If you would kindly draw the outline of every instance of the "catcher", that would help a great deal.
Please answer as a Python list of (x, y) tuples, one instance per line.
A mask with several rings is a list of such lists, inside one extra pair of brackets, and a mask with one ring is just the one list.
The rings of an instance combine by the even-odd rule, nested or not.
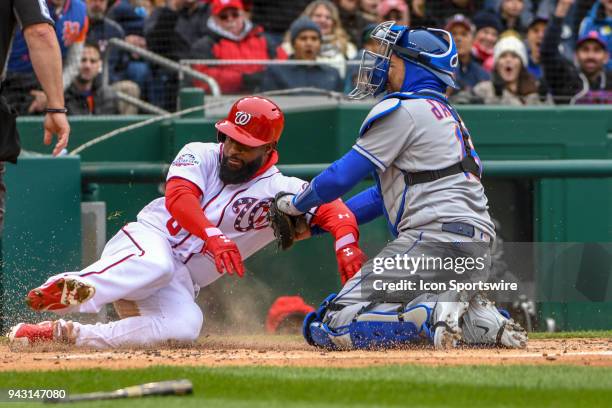
[(351, 278), (360, 268), (365, 258), (358, 244), (359, 233), (355, 217), (339, 199), (312, 209), (304, 217), (290, 218), (277, 211), (269, 212), (275, 196), (282, 191), (298, 193), (308, 184), (301, 179), (283, 176), (275, 166), (278, 160), (277, 145), (284, 126), (284, 117), (280, 108), (271, 100), (259, 97), (246, 97), (237, 101), (232, 107), (227, 118), (216, 123), (219, 143), (190, 143), (183, 148), (171, 165), (167, 177), (165, 197), (154, 200), (138, 214), (137, 221), (127, 224), (107, 243), (100, 260), (80, 271), (63, 273), (51, 277), (42, 285), (30, 291), (27, 296), (28, 306), (37, 311), (96, 313), (107, 304), (114, 303), (121, 320), (104, 324), (83, 324), (61, 319), (34, 324), (21, 323), (12, 328), (8, 336), (11, 342), (29, 344), (36, 341), (57, 341), (97, 348), (111, 348), (129, 345), (148, 345), (170, 340), (193, 341), (199, 336), (203, 322), (203, 313), (194, 301), (199, 288), (210, 284), (224, 274), (235, 274), (242, 277), (245, 272), (242, 261), (275, 240), (271, 219), (281, 247), (288, 248), (300, 234), (315, 226), (330, 232), (335, 238), (335, 248), (342, 284)]
[[(361, 126), (358, 138), (351, 150), (314, 178), (305, 190), (296, 196), (284, 195), (277, 200), (278, 207), (285, 213), (296, 215), (346, 194), (368, 175), (374, 174), (376, 186), (362, 192), (346, 203), (362, 223), (384, 214), (394, 239), (336, 294), (328, 296), (317, 311), (307, 317), (304, 324), (304, 336), (309, 343), (329, 349), (385, 347), (407, 344), (428, 334), (436, 348), (452, 348), (462, 343), (526, 347), (527, 337), (522, 327), (500, 312), (480, 293), (418, 287), (418, 283), (437, 283), (461, 278), (473, 283), (487, 282), (490, 266), (490, 247), (495, 238), (495, 229), (488, 212), (488, 203), (481, 180), (482, 167), (466, 125), (445, 96), (448, 87), (456, 87), (457, 51), (451, 34), (443, 30), (431, 28), (412, 28), (389, 21), (380, 24), (372, 31), (371, 38), (378, 45), (374, 51), (363, 52), (356, 89), (349, 95), (357, 99), (385, 94), (371, 110)], [(479, 264), (468, 273), (460, 266), (430, 267), (418, 262), (431, 259), (470, 260)], [(384, 272), (386, 283), (413, 283), (417, 289), (400, 290), (376, 286), (377, 275)], [(406, 263), (399, 264), (393, 260), (404, 258)], [(379, 270), (381, 260), (386, 266)]]

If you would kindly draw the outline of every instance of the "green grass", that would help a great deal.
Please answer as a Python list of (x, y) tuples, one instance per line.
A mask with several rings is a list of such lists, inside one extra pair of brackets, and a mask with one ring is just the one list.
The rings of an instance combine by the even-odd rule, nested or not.
[(612, 330), (590, 330), (588, 331), (581, 331), (559, 332), (535, 332), (529, 333), (529, 339), (559, 339), (582, 338), (612, 338)]
[[(62, 388), (72, 393), (108, 390), (146, 382), (172, 379), (189, 378), (194, 384), (194, 395), (185, 397), (162, 397), (88, 403), (87, 407), (158, 407), (168, 408), (255, 407), (271, 408), (280, 407), (402, 407), (406, 406), (433, 407), (465, 406), (474, 407), (594, 407), (607, 406), (612, 399), (612, 369), (592, 367), (547, 366), (497, 366), (433, 367), (404, 365), (379, 367), (344, 369), (253, 367), (234, 367), (214, 368), (154, 367), (149, 369), (117, 371), (96, 370), (40, 372), (0, 372), (0, 388)], [(33, 403), (4, 406), (39, 406)], [(73, 403), (74, 408), (86, 405)]]

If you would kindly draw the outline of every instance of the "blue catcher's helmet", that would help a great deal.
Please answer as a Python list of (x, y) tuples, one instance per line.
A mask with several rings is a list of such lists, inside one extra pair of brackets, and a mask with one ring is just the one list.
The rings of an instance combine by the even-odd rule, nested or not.
[(358, 100), (371, 95), (378, 95), (384, 91), (387, 82), (390, 59), (392, 52), (403, 59), (418, 65), (429, 71), (448, 86), (456, 88), (455, 75), (458, 65), (458, 57), (455, 44), (450, 33), (444, 30), (431, 28), (417, 28), (411, 29), (405, 26), (395, 25), (393, 20), (379, 24), (372, 32), (371, 37), (379, 42), (379, 48), (375, 51), (363, 51), (356, 87), (348, 96)]

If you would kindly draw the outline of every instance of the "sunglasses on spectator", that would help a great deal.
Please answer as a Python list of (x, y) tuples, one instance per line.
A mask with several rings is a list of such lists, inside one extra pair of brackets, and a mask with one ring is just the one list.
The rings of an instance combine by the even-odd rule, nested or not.
[(224, 21), (225, 21), (231, 18), (234, 19), (238, 18), (240, 15), (239, 11), (235, 10), (227, 12), (226, 12), (219, 14), (219, 18)]

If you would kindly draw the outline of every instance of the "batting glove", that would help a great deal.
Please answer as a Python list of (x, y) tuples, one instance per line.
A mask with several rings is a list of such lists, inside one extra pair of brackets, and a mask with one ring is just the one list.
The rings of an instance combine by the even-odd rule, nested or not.
[(363, 264), (367, 261), (367, 256), (362, 252), (352, 234), (348, 234), (336, 241), (336, 255), (341, 282), (343, 285), (355, 275), (361, 268)]
[(208, 237), (202, 250), (202, 253), (210, 255), (214, 260), (217, 271), (221, 274), (225, 272), (231, 275), (236, 272), (239, 277), (243, 277), (244, 273), (244, 267), (238, 247), (234, 242), (221, 233), (220, 229), (214, 228), (207, 228), (206, 233)]

